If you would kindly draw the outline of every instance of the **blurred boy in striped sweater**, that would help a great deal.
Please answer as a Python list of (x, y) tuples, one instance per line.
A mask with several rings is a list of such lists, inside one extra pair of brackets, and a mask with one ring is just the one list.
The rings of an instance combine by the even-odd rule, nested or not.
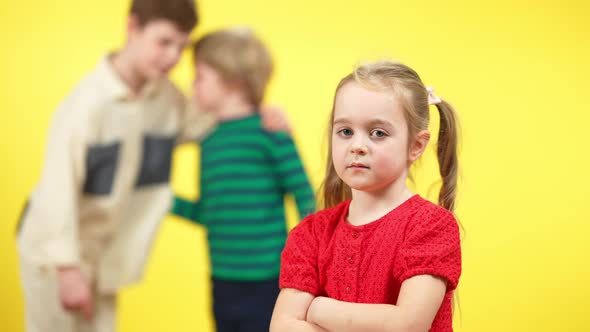
[(226, 29), (207, 34), (194, 44), (194, 57), (197, 74), (193, 87), (193, 95), (200, 110), (214, 113), (219, 121), (217, 127), (201, 144), (200, 200), (193, 202), (176, 197), (172, 213), (205, 226), (208, 232), (208, 243), (212, 266), (213, 308), (218, 332), (233, 331), (268, 331), (273, 308), (278, 292), (278, 277), (280, 269), (280, 256), (287, 234), (284, 200), (286, 194), (293, 194), (301, 218), (315, 211), (315, 201), (313, 192), (293, 140), (285, 133), (271, 132), (264, 129), (258, 110), (263, 99), (265, 89), (272, 72), (272, 61), (268, 50), (251, 31), (243, 29)]

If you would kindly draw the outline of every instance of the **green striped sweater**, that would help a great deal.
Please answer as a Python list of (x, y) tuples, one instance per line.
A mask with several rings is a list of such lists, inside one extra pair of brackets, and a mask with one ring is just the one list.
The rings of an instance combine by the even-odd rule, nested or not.
[(201, 144), (201, 199), (197, 202), (191, 202), (178, 197), (174, 199), (173, 213), (205, 226), (208, 232), (208, 242), (212, 266), (212, 274), (214, 278), (243, 281), (272, 279), (278, 276), (280, 267), (280, 255), (286, 239), (287, 233), (284, 199), (285, 194), (293, 194), (301, 218), (315, 211), (314, 195), (293, 141), (287, 134), (268, 132), (262, 128), (260, 115), (257, 113), (248, 117), (220, 123), (215, 131), (210, 134)]

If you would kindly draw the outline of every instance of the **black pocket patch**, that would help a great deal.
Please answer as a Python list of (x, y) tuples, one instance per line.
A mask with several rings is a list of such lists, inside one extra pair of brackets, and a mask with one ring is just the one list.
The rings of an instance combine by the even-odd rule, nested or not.
[(108, 145), (92, 146), (88, 148), (86, 160), (86, 178), (84, 186), (84, 192), (89, 194), (104, 195), (109, 195), (112, 190), (116, 169), (117, 162), (119, 157), (120, 143), (115, 143)]
[(146, 136), (144, 138), (143, 152), (140, 173), (136, 183), (136, 187), (149, 185), (166, 183), (169, 182), (173, 149), (176, 137)]

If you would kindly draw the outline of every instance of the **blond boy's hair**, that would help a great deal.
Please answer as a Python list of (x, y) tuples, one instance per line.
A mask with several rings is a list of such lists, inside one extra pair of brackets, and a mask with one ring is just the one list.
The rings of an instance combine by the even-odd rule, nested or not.
[(193, 49), (196, 61), (201, 61), (214, 68), (226, 82), (237, 82), (243, 85), (245, 96), (252, 105), (259, 106), (263, 100), (266, 87), (272, 74), (273, 68), (272, 59), (268, 50), (250, 29), (242, 28), (230, 28), (216, 31), (205, 35), (194, 44)]

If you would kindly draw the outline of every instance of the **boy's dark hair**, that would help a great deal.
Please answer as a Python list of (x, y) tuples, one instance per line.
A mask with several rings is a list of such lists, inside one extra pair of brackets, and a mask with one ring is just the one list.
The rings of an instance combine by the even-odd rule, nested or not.
[(189, 32), (198, 24), (198, 18), (195, 0), (133, 0), (131, 5), (130, 14), (137, 16), (140, 25), (143, 26), (148, 23), (155, 20), (162, 19), (170, 21), (176, 24), (179, 29), (184, 32)]

